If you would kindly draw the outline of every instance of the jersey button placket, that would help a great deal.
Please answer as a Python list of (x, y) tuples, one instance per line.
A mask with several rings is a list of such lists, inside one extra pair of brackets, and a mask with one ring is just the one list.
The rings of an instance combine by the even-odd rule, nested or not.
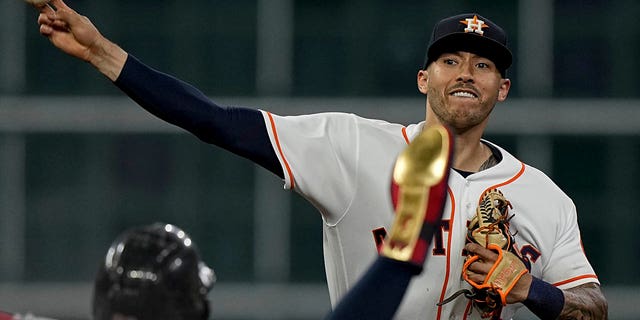
[(465, 215), (464, 215), (466, 219), (470, 219), (471, 217), (471, 213), (473, 210), (472, 206), (473, 206), (472, 202), (467, 195), (469, 194), (471, 182), (469, 180), (465, 180), (465, 197), (464, 201), (465, 205)]

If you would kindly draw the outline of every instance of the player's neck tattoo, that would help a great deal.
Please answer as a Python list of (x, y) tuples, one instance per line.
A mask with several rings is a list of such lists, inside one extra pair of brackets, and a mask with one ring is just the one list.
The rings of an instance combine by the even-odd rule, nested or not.
[(486, 169), (490, 168), (497, 164), (498, 162), (496, 158), (492, 153), (487, 160), (482, 164), (478, 170), (478, 171), (482, 171)]

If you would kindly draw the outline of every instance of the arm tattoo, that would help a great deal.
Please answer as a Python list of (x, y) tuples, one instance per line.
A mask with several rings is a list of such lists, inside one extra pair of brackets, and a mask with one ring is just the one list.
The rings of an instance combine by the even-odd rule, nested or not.
[(598, 285), (594, 283), (589, 283), (565, 290), (564, 289), (565, 303), (558, 319), (567, 320), (573, 320), (602, 319), (606, 320), (608, 317), (608, 307), (607, 302)]

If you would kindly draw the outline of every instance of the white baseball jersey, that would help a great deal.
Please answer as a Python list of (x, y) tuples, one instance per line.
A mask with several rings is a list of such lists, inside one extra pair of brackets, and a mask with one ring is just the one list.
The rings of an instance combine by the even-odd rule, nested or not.
[[(328, 113), (283, 117), (262, 111), (272, 144), (285, 174), (285, 187), (297, 191), (318, 209), (323, 219), (323, 245), (326, 275), (332, 306), (340, 299), (367, 269), (377, 255), (376, 239), (382, 239), (385, 230), (389, 230), (393, 220), (393, 210), (390, 198), (390, 185), (392, 170), (396, 157), (422, 129), (424, 122), (407, 126), (368, 119), (345, 113)], [(560, 288), (568, 288), (589, 282), (599, 282), (582, 249), (574, 203), (548, 177), (538, 170), (523, 163), (501, 148), (493, 145), (502, 155), (502, 160), (496, 165), (486, 170), (464, 177), (454, 170), (450, 173), (448, 196), (441, 227), (436, 231), (423, 272), (413, 279), (396, 317), (398, 319), (480, 319), (478, 311), (470, 311), (470, 301), (462, 296), (439, 308), (436, 304), (462, 288), (471, 288), (460, 276), (465, 258), (463, 251), (468, 222), (474, 214), (482, 193), (489, 188), (498, 188), (511, 203), (513, 218), (510, 223), (518, 247), (532, 262), (531, 274)], [(521, 304), (504, 307), (502, 319), (510, 319)]]

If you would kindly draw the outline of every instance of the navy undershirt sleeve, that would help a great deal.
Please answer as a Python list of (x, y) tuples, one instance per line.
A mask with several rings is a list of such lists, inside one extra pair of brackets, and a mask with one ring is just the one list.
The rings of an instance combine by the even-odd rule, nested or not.
[(262, 114), (256, 109), (241, 107), (220, 106), (215, 103), (195, 87), (174, 77), (155, 70), (144, 64), (133, 56), (129, 55), (120, 75), (114, 84), (142, 107), (160, 119), (189, 131), (203, 141), (218, 146), (254, 162), (272, 172), (281, 178), (284, 177), (282, 168), (271, 145)]
[(419, 274), (422, 269), (412, 264), (379, 256), (363, 276), (356, 284), (340, 301), (333, 311), (326, 316), (325, 320), (384, 319), (392, 319), (402, 301), (403, 298), (413, 276)]
[(557, 319), (563, 309), (565, 301), (564, 294), (562, 290), (546, 282), (535, 277), (532, 277), (532, 282), (526, 300), (522, 303), (542, 320), (553, 319)]

